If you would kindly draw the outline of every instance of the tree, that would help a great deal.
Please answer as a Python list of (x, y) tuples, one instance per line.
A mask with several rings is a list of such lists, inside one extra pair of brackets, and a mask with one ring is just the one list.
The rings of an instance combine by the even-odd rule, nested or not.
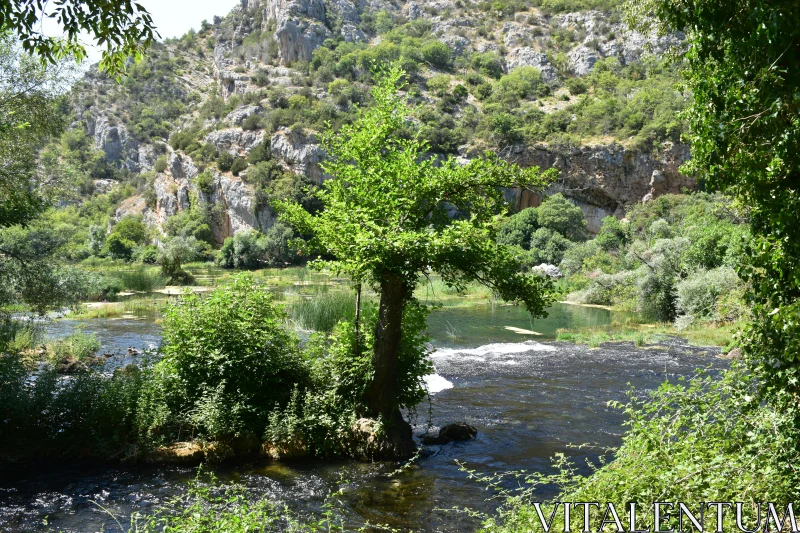
[(540, 226), (552, 230), (573, 241), (581, 241), (586, 239), (587, 224), (582, 210), (578, 207), (568, 201), (560, 192), (544, 200), (541, 206), (537, 208), (538, 214), (538, 222)]
[(410, 427), (403, 419), (397, 403), (399, 381), (398, 354), (402, 343), (403, 317), (408, 305), (418, 305), (412, 294), (422, 275), (436, 271), (448, 286), (460, 288), (473, 280), (493, 288), (505, 299), (522, 302), (533, 316), (543, 316), (552, 296), (550, 283), (543, 277), (524, 275), (511, 249), (496, 243), (495, 227), (507, 206), (501, 187), (544, 187), (556, 171), (540, 172), (538, 168), (521, 169), (489, 153), (462, 166), (454, 158), (440, 159), (426, 154), (427, 145), (416, 136), (404, 136), (415, 109), (408, 106), (400, 89), (404, 71), (395, 64), (381, 73), (373, 90), (374, 106), (361, 110), (356, 121), (336, 132), (329, 130), (321, 138), (328, 157), (323, 169), (333, 176), (318, 193), (325, 209), (312, 215), (295, 202), (282, 202), (279, 207), (283, 217), (303, 235), (311, 235), (309, 250), (334, 257), (329, 261), (316, 260), (316, 265), (325, 265), (350, 276), (357, 285), (368, 283), (380, 296), (372, 357), (373, 374), (363, 399), (365, 415), (382, 420), (388, 445), (394, 456), (406, 456), (414, 450)]
[[(13, 31), (18, 34), (24, 50), (38, 56), (46, 63), (56, 63), (68, 55), (82, 61), (86, 56), (86, 50), (81, 41), (82, 33), (87, 33), (101, 46), (106, 45), (99, 67), (113, 76), (125, 72), (125, 63), (130, 56), (138, 60), (158, 35), (151, 16), (141, 5), (132, 0), (109, 2), (105, 0), (61, 0), (52, 4), (38, 0), (11, 0), (0, 3), (0, 32)], [(41, 24), (45, 18), (55, 20), (64, 32), (62, 37), (45, 36)]]
[(753, 237), (748, 246), (749, 260), (738, 271), (751, 288), (750, 295), (754, 321), (742, 338), (744, 350), (761, 384), (761, 392), (782, 410), (794, 412), (795, 419), (800, 425), (800, 227), (797, 223), (797, 214), (800, 210), (800, 92), (800, 11), (795, 0), (734, 0), (726, 3), (709, 0), (640, 0), (633, 4), (635, 16), (643, 26), (655, 16), (663, 30), (681, 30), (686, 32), (688, 46), (680, 56), (685, 62), (686, 88), (692, 93), (692, 104), (686, 114), (690, 127), (692, 158), (684, 170), (697, 174), (711, 188), (717, 188), (735, 194), (743, 205), (748, 206)]

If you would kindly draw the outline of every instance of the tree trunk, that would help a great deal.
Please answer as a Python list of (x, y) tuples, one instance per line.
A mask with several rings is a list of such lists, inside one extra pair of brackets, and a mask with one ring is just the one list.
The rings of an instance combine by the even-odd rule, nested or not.
[(374, 377), (368, 388), (366, 396), (367, 405), (371, 416), (382, 416), (388, 420), (392, 419), (398, 410), (397, 403), (397, 366), (402, 330), (402, 317), (404, 308), (410, 292), (399, 276), (387, 276), (381, 282), (380, 287), (381, 291), (378, 321), (376, 325), (373, 357)]
[(383, 434), (374, 457), (386, 459), (404, 459), (413, 456), (416, 447), (413, 439), (412, 428), (404, 419), (397, 404), (398, 395), (397, 372), (399, 351), (402, 332), (402, 315), (411, 292), (399, 276), (387, 276), (381, 282), (381, 295), (378, 321), (376, 327), (373, 357), (374, 377), (367, 390), (365, 398), (370, 417), (380, 417), (383, 422)]

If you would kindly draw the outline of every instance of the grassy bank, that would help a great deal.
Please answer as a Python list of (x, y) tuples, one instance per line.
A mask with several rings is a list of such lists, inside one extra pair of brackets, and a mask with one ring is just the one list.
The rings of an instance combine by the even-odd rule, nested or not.
[(736, 333), (741, 330), (744, 324), (740, 322), (720, 324), (710, 322), (706, 323), (696, 323), (684, 329), (680, 329), (669, 323), (644, 324), (632, 322), (613, 322), (610, 326), (574, 329), (559, 329), (556, 340), (559, 341), (586, 344), (592, 347), (596, 347), (605, 342), (612, 342), (625, 341), (632, 342), (637, 346), (654, 343), (667, 337), (680, 337), (697, 346), (717, 346), (726, 351), (734, 346)]

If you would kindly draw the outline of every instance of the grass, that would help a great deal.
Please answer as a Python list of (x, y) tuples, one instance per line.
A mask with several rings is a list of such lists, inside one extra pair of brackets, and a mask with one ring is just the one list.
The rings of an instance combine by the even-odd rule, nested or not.
[(556, 340), (584, 344), (594, 347), (606, 342), (619, 342), (623, 341), (632, 342), (637, 346), (641, 346), (657, 342), (665, 337), (678, 337), (686, 339), (692, 344), (698, 346), (716, 346), (726, 350), (732, 348), (735, 344), (735, 333), (742, 329), (743, 324), (738, 322), (725, 324), (703, 323), (697, 324), (682, 330), (678, 330), (670, 323), (648, 324), (641, 324), (631, 321), (626, 322), (614, 322), (609, 326), (575, 329), (558, 329)]
[(95, 355), (102, 345), (94, 333), (89, 334), (79, 331), (66, 337), (52, 341), (48, 343), (52, 357), (56, 360), (60, 360), (66, 357), (72, 357), (79, 361), (88, 357)]
[(110, 274), (121, 281), (125, 290), (143, 292), (151, 292), (156, 289), (163, 288), (166, 284), (167, 279), (161, 272), (159, 268), (153, 267), (140, 266), (133, 269), (111, 271)]
[(119, 318), (128, 315), (132, 315), (138, 318), (142, 318), (157, 319), (161, 317), (161, 313), (166, 301), (163, 297), (156, 298), (148, 297), (143, 297), (139, 298), (131, 298), (120, 302), (106, 303), (99, 303), (81, 307), (72, 315), (76, 318), (85, 319), (110, 318)]
[[(340, 320), (354, 320), (355, 314), (355, 297), (354, 292), (319, 290), (313, 297), (301, 297), (287, 306), (287, 310), (291, 320), (303, 329), (317, 331), (330, 332)], [(366, 316), (375, 305), (372, 300), (362, 300), (362, 313)]]

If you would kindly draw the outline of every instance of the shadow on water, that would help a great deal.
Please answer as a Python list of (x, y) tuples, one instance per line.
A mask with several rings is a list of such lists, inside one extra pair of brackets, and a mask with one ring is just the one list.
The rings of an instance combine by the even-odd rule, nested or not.
[[(541, 343), (536, 341), (553, 337), (557, 328), (609, 324), (612, 315), (606, 310), (557, 306), (549, 319), (532, 323), (518, 307), (489, 307), (482, 309), (444, 309), (431, 315), (430, 326), (436, 351), (431, 355), (438, 374), (430, 422), (435, 426), (462, 420), (479, 428), (475, 441), (428, 447), (424, 456), (406, 473), (391, 475), (397, 464), (368, 464), (351, 461), (274, 464), (258, 463), (215, 468), (221, 482), (241, 482), (256, 495), (286, 502), (300, 513), (321, 507), (327, 494), (346, 480), (345, 511), (352, 523), (382, 523), (404, 531), (472, 531), (477, 523), (465, 515), (441, 510), (468, 507), (489, 513), (496, 504), (482, 486), (470, 481), (454, 462), (458, 460), (483, 474), (515, 470), (547, 470), (554, 452), (564, 452), (580, 460), (597, 458), (598, 450), (620, 444), (623, 414), (606, 406), (609, 400), (624, 401), (630, 384), (642, 392), (657, 387), (661, 382), (692, 374), (696, 368), (725, 365), (713, 356), (718, 350), (691, 347), (679, 340), (638, 350), (627, 343), (608, 344), (596, 349), (564, 343)], [(169, 498), (182, 493), (195, 472), (192, 468), (84, 465), (68, 465), (26, 470), (0, 479), (0, 531), (119, 531), (115, 521), (91, 501), (113, 511), (125, 526), (132, 511), (150, 512)], [(89, 321), (86, 331), (96, 331), (105, 347), (141, 347), (158, 339), (157, 326), (139, 321)], [(427, 402), (422, 404), (416, 417), (416, 435), (421, 436), (428, 422)], [(544, 333), (536, 338), (506, 330), (508, 326)], [(573, 449), (570, 444), (592, 443), (597, 449)], [(67, 321), (55, 323), (66, 329)]]

